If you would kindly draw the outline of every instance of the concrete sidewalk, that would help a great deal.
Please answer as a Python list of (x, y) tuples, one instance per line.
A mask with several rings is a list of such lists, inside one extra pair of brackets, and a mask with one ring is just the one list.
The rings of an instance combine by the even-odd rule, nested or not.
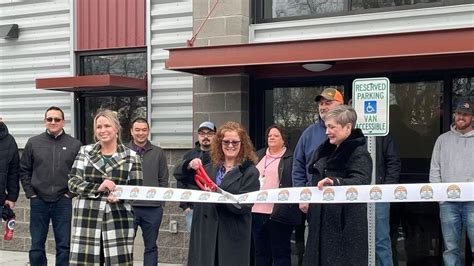
[[(0, 250), (0, 266), (22, 266), (29, 265), (28, 262), (28, 252), (24, 252), (10, 251)], [(47, 254), (48, 261), (48, 265), (50, 265), (54, 266), (55, 255), (53, 254)], [(160, 263), (157, 265), (162, 266), (181, 266), (181, 264), (174, 264)], [(138, 266), (143, 265), (143, 261), (134, 261), (134, 266)]]

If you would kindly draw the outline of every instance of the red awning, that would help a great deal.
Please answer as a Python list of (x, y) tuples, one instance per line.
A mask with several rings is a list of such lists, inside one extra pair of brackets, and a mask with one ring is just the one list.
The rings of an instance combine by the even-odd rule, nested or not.
[(121, 91), (125, 90), (130, 91), (141, 91), (146, 93), (147, 89), (147, 84), (146, 79), (141, 79), (109, 75), (91, 75), (87, 76), (64, 77), (44, 78), (36, 79), (36, 88), (39, 89), (53, 90), (74, 92), (93, 91)]
[[(369, 73), (389, 71), (389, 72), (422, 70), (474, 68), (474, 28), (461, 29), (423, 32), (363, 36), (327, 39), (229, 45), (205, 47), (177, 48), (169, 49), (169, 58), (166, 62), (166, 69), (201, 75), (249, 74), (258, 77), (278, 77), (353, 74)], [(305, 63), (316, 63), (318, 62), (333, 62), (335, 67), (320, 73), (309, 72), (300, 66)]]

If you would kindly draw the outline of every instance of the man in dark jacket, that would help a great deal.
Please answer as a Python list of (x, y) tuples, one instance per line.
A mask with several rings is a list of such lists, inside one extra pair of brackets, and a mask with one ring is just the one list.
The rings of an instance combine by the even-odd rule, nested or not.
[[(398, 154), (398, 149), (392, 136), (389, 134), (386, 136), (380, 137), (376, 137), (376, 184), (397, 184), (399, 180), (401, 168), (401, 163)], [(390, 203), (375, 203), (376, 215), (376, 255), (379, 266), (393, 266), (390, 232)]]
[(30, 224), (31, 246), (29, 253), (30, 265), (47, 265), (47, 260), (45, 252), (45, 244), (51, 219), (53, 228), (56, 246), (56, 265), (68, 265), (69, 261), (72, 207), (71, 199), (73, 195), (68, 189), (68, 175), (81, 145), (79, 141), (64, 132), (64, 113), (60, 108), (52, 106), (46, 110), (44, 120), (46, 131), (29, 139), (26, 145), (20, 161), (20, 178), (26, 197), (30, 199)]
[[(149, 132), (149, 124), (144, 118), (137, 118), (132, 122), (131, 135), (133, 140), (126, 145), (137, 153), (142, 159), (143, 179), (143, 186), (168, 187), (169, 174), (166, 156), (163, 150), (159, 147), (154, 145), (148, 140)], [(135, 233), (140, 225), (145, 246), (144, 255), (144, 265), (158, 265), (158, 255), (157, 242), (159, 230), (162, 220), (163, 213), (162, 202), (154, 201), (133, 201), (133, 205), (135, 217)]]
[(3, 206), (8, 205), (12, 210), (15, 206), (15, 202), (17, 201), (19, 193), (19, 156), (17, 144), (13, 136), (9, 134), (8, 129), (0, 117), (0, 216), (3, 211)]
[[(185, 153), (181, 162), (177, 165), (173, 174), (177, 180), (177, 187), (185, 189), (200, 189), (196, 186), (193, 186), (189, 184), (181, 182), (180, 179), (185, 176), (189, 177), (194, 175), (194, 171), (189, 171), (188, 166), (190, 161), (195, 158), (200, 158), (204, 166), (210, 162), (210, 157), (209, 152), (211, 143), (216, 133), (216, 129), (215, 124), (209, 121), (204, 121), (206, 122), (201, 123), (197, 130), (198, 134), (198, 140), (195, 145), (195, 148)], [(188, 202), (180, 202), (180, 208), (182, 208), (186, 218), (186, 228), (189, 233), (191, 229), (192, 216), (193, 210), (193, 204)]]

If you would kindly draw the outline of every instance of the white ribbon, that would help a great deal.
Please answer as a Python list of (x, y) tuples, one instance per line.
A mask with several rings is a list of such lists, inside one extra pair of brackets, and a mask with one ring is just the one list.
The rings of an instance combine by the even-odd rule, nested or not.
[(429, 183), (407, 184), (379, 185), (341, 186), (332, 186), (324, 187), (321, 191), (316, 187), (299, 187), (275, 189), (263, 190), (237, 195), (230, 194), (239, 201), (237, 202), (233, 201), (219, 193), (196, 190), (191, 190), (171, 188), (136, 186), (117, 186), (114, 195), (123, 200), (177, 201), (184, 202), (234, 203), (244, 204), (249, 203), (359, 203), (382, 202), (429, 202), (452, 201), (474, 201), (474, 182), (466, 182), (464, 183)]

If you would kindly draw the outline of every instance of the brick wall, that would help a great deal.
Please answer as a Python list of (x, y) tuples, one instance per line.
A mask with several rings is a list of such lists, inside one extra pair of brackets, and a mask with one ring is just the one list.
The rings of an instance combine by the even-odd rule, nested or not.
[[(204, 120), (211, 120), (218, 126), (229, 120), (240, 122), (248, 129), (249, 121), (249, 97), (248, 93), (249, 85), (249, 78), (245, 75), (239, 75), (219, 77), (204, 77), (195, 75), (193, 79), (194, 129)], [(230, 44), (236, 44), (249, 43), (250, 4), (249, 0), (227, 0), (225, 1), (220, 1), (198, 35), (194, 46), (212, 46)], [(199, 28), (205, 17), (211, 9), (215, 0), (193, 0), (193, 26), (195, 30)]]

